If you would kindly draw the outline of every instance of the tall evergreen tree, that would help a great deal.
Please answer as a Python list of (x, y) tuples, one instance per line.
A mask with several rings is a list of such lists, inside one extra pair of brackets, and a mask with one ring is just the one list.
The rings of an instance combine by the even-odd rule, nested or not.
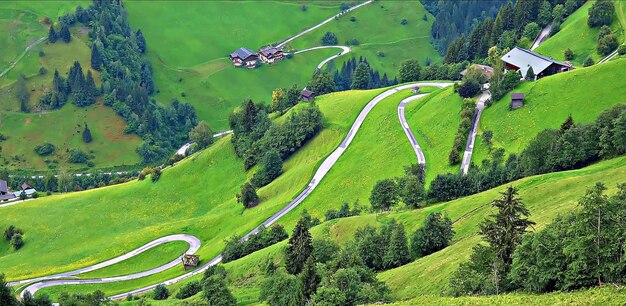
[(528, 81), (534, 81), (536, 76), (532, 67), (532, 66), (528, 68), (525, 78)]
[(146, 49), (146, 41), (141, 31), (141, 29), (138, 29), (135, 34), (137, 41), (137, 47), (138, 47), (140, 52), (143, 53), (145, 53)]
[(102, 60), (102, 56), (99, 50), (98, 46), (96, 42), (94, 42), (92, 46), (91, 55), (91, 67), (99, 72), (103, 63)]
[(286, 252), (286, 261), (285, 263), (287, 271), (291, 274), (299, 274), (302, 270), (306, 261), (312, 253), (312, 239), (305, 219), (301, 218), (298, 222), (289, 240)]
[(49, 29), (48, 37), (48, 41), (51, 43), (55, 43), (58, 39), (58, 35), (55, 30), (54, 27), (54, 25), (51, 25)]
[(303, 270), (300, 275), (300, 280), (303, 296), (308, 302), (317, 291), (317, 289), (321, 281), (321, 278), (316, 271), (315, 262), (312, 255), (306, 260)]
[(69, 30), (69, 26), (67, 24), (63, 23), (61, 23), (61, 29), (59, 35), (62, 40), (66, 43), (69, 43), (71, 39), (71, 35)]
[(401, 66), (399, 70), (399, 74), (400, 82), (405, 83), (403, 82), (407, 82), (418, 81), (420, 78), (420, 66), (417, 60), (407, 60), (401, 64)]
[(404, 227), (400, 224), (396, 223), (393, 228), (392, 234), (389, 238), (389, 245), (387, 249), (383, 258), (383, 265), (385, 269), (390, 269), (401, 266), (409, 262), (410, 262), (411, 258), (405, 233)]
[(17, 90), (16, 91), (18, 100), (20, 103), (20, 111), (25, 112), (29, 112), (30, 108), (28, 104), (30, 96), (30, 93), (27, 87), (26, 82), (25, 76), (23, 74), (19, 74), (18, 79), (16, 83)]
[(371, 80), (369, 65), (361, 61), (358, 65), (354, 73), (353, 81), (351, 85), (351, 89), (366, 89), (370, 88)]
[(18, 304), (17, 300), (15, 299), (14, 294), (12, 290), (8, 285), (5, 280), (5, 278), (4, 274), (0, 274), (0, 305), (7, 306), (17, 306)]
[(82, 134), (82, 138), (84, 143), (91, 143), (93, 139), (92, 138), (91, 132), (87, 125), (88, 124), (85, 124), (84, 129)]
[(202, 281), (203, 292), (202, 293), (202, 298), (207, 301), (210, 306), (233, 306), (237, 304), (237, 300), (236, 299), (229, 290), (224, 280), (224, 278), (219, 275), (213, 275)]

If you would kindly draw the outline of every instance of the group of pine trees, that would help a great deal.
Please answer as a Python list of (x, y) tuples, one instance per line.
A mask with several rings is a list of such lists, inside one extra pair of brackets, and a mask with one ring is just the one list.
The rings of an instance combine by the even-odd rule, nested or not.
[(141, 30), (133, 31), (128, 23), (127, 14), (120, 0), (98, 0), (86, 9), (79, 6), (74, 13), (69, 13), (59, 17), (60, 33), (52, 26), (49, 33), (49, 40), (52, 44), (59, 38), (70, 41), (69, 28), (77, 22), (89, 27), (89, 37), (91, 41), (91, 68), (104, 73), (100, 74), (102, 84), (101, 89), (97, 89), (90, 70), (84, 75), (79, 63), (75, 63), (65, 80), (56, 70), (51, 91), (42, 97), (41, 106), (52, 109), (62, 107), (70, 97), (77, 106), (86, 106), (94, 103), (97, 96), (103, 94), (105, 105), (113, 108), (127, 122), (126, 133), (135, 133), (145, 140), (136, 151), (142, 158), (142, 162), (148, 164), (163, 160), (175, 149), (187, 141), (189, 132), (197, 123), (196, 113), (192, 106), (175, 101), (165, 108), (149, 97), (155, 91), (151, 64), (143, 55), (146, 50), (146, 42)]
[[(538, 32), (526, 28), (530, 24), (534, 23), (538, 28), (553, 23), (553, 32), (558, 31), (564, 18), (573, 12), (583, 4), (585, 0), (547, 0), (543, 1), (531, 0), (517, 0), (514, 5), (507, 1), (499, 10), (495, 19), (488, 18), (474, 26), (470, 33), (461, 33), (458, 39), (451, 42), (446, 50), (444, 63), (456, 63), (464, 61), (479, 61), (488, 57), (488, 50), (493, 46), (497, 46), (502, 49), (511, 48), (524, 40), (523, 44), (530, 44)], [(529, 34), (531, 32), (537, 33), (535, 35)]]
[(333, 80), (335, 84), (335, 91), (343, 91), (353, 89), (368, 89), (385, 87), (399, 84), (397, 79), (390, 80), (386, 73), (381, 76), (379, 72), (372, 69), (369, 64), (366, 58), (359, 57), (358, 62), (355, 57), (353, 57), (343, 63), (341, 69), (335, 71), (333, 75)]
[(75, 105), (82, 107), (91, 105), (96, 102), (96, 98), (100, 95), (100, 91), (96, 86), (91, 70), (87, 70), (86, 77), (79, 62), (75, 61), (69, 72), (67, 79), (64, 79), (56, 69), (53, 78), (52, 88), (40, 98), (39, 104), (42, 108), (49, 109), (57, 109), (62, 107), (70, 97)]

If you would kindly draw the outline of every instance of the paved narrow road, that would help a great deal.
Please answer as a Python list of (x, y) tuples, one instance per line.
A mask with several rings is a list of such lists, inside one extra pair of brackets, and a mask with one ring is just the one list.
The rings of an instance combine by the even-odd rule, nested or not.
[[(407, 122), (405, 116), (405, 108), (407, 104), (411, 102), (419, 99), (428, 95), (429, 94), (419, 94), (417, 95), (411, 96), (402, 100), (398, 107), (398, 117), (404, 132), (409, 140), (410, 143), (416, 155), (418, 163), (419, 164), (425, 165), (426, 163), (425, 157), (423, 152)], [(454, 83), (439, 83), (436, 85), (427, 85), (442, 88), (452, 85)]]
[(545, 27), (542, 30), (533, 43), (530, 50), (534, 50), (542, 43), (547, 39), (552, 29), (552, 24), (550, 24)]
[(325, 64), (334, 59), (344, 55), (350, 52), (352, 50), (348, 47), (346, 46), (342, 46), (336, 45), (338, 46), (320, 46), (306, 49), (294, 52), (294, 54), (298, 54), (310, 51), (322, 49), (333, 48), (338, 48), (342, 50), (341, 52), (330, 57), (326, 59), (325, 59), (316, 67), (317, 71), (321, 70), (321, 69)]
[(14, 68), (17, 64), (26, 54), (29, 51), (36, 45), (46, 40), (48, 36), (44, 36), (37, 39), (31, 42), (25, 49), (16, 59), (12, 61), (6, 69), (1, 72), (0, 73), (0, 77), (2, 77), (7, 74), (10, 70)]
[(484, 91), (478, 99), (476, 108), (472, 119), (472, 123), (466, 146), (461, 165), (461, 171), (464, 175), (467, 174), (469, 167), (471, 163), (471, 159), (473, 152), (480, 117), (485, 107), (485, 102), (492, 97), (489, 91)]
[[(148, 271), (123, 276), (97, 279), (61, 279), (75, 276), (79, 274), (91, 271), (114, 264), (134, 256), (157, 245), (171, 241), (180, 240), (186, 241), (191, 245), (187, 253), (193, 253), (200, 247), (200, 242), (197, 238), (187, 235), (173, 235), (158, 239), (143, 246), (138, 249), (123, 255), (96, 265), (72, 271), (38, 278), (13, 282), (8, 285), (13, 286), (31, 284), (21, 292), (29, 291), (34, 294), (38, 290), (42, 288), (61, 285), (108, 283), (139, 278), (166, 270), (180, 263), (180, 257), (167, 264)], [(341, 143), (321, 164), (305, 189), (291, 202), (260, 225), (252, 230), (241, 239), (245, 240), (257, 233), (263, 227), (269, 227), (286, 214), (303, 202), (319, 184), (352, 142), (368, 114), (379, 102), (400, 91), (417, 86), (433, 86), (442, 88), (451, 85), (451, 83), (441, 82), (430, 83), (422, 82), (416, 82), (395, 87), (387, 90), (370, 100), (360, 113)], [(211, 266), (220, 262), (223, 258), (219, 255), (195, 270), (172, 279), (158, 283), (169, 285), (202, 273)], [(134, 295), (144, 293), (154, 289), (159, 284), (154, 284), (139, 289), (111, 296), (110, 299), (123, 299), (129, 294)]]
[(343, 14), (357, 9), (373, 2), (373, 0), (369, 0), (352, 7), (329, 18), (316, 25), (301, 32), (281, 42), (277, 45), (277, 47), (281, 47), (294, 40), (320, 27), (327, 23), (328, 23), (334, 20)]
[(160, 238), (150, 242), (132, 251), (101, 263), (71, 271), (42, 277), (11, 282), (7, 285), (14, 286), (29, 284), (22, 292), (22, 296), (27, 290), (33, 294), (37, 291), (43, 288), (60, 285), (83, 284), (106, 283), (122, 281), (140, 278), (155, 274), (169, 269), (180, 264), (182, 255), (171, 261), (163, 265), (150, 270), (122, 276), (96, 279), (67, 279), (74, 278), (80, 274), (89, 272), (113, 265), (138, 255), (150, 249), (165, 243), (177, 241), (184, 241), (190, 245), (185, 254), (193, 254), (201, 247), (201, 241), (194, 236), (183, 234), (177, 234)]

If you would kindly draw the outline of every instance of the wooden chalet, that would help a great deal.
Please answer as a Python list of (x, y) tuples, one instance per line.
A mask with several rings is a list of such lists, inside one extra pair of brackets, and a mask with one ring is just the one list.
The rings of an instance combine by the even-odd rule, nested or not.
[(523, 106), (524, 104), (525, 95), (522, 93), (512, 93), (511, 96), (511, 100), (510, 109), (513, 110), (517, 109)]
[(518, 47), (516, 47), (500, 58), (505, 64), (505, 69), (508, 70), (519, 71), (522, 77), (526, 77), (528, 71), (531, 66), (535, 75), (535, 79), (571, 70), (573, 69), (573, 65), (566, 63), (557, 61), (549, 57)]
[(315, 98), (315, 93), (305, 88), (301, 93), (300, 97), (302, 101), (309, 102), (309, 101), (313, 101)]
[(6, 181), (2, 180), (0, 180), (0, 201), (5, 201), (10, 200), (16, 198), (16, 196), (12, 193), (10, 193), (8, 189), (8, 185)]
[(185, 254), (184, 256), (183, 254), (182, 260), (183, 266), (185, 270), (196, 268), (199, 263), (199, 255)]
[(234, 66), (239, 67), (243, 66), (251, 69), (256, 67), (258, 59), (258, 54), (250, 49), (244, 48), (240, 48), (230, 54), (230, 58)]
[(284, 52), (282, 47), (278, 47), (268, 46), (267, 47), (260, 49), (258, 53), (259, 53), (260, 60), (264, 63), (272, 64), (279, 61), (283, 60), (285, 56)]

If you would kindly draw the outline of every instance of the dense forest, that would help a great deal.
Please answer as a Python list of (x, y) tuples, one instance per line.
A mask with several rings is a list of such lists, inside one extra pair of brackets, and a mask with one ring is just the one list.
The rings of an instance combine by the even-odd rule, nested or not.
[(426, 0), (421, 0), (427, 10), (435, 16), (431, 32), (434, 45), (440, 53), (444, 54), (447, 49), (449, 44), (463, 34), (467, 34), (478, 24), (488, 18), (492, 18), (496, 16), (500, 7), (507, 3), (510, 0), (480, 0), (458, 1)]

